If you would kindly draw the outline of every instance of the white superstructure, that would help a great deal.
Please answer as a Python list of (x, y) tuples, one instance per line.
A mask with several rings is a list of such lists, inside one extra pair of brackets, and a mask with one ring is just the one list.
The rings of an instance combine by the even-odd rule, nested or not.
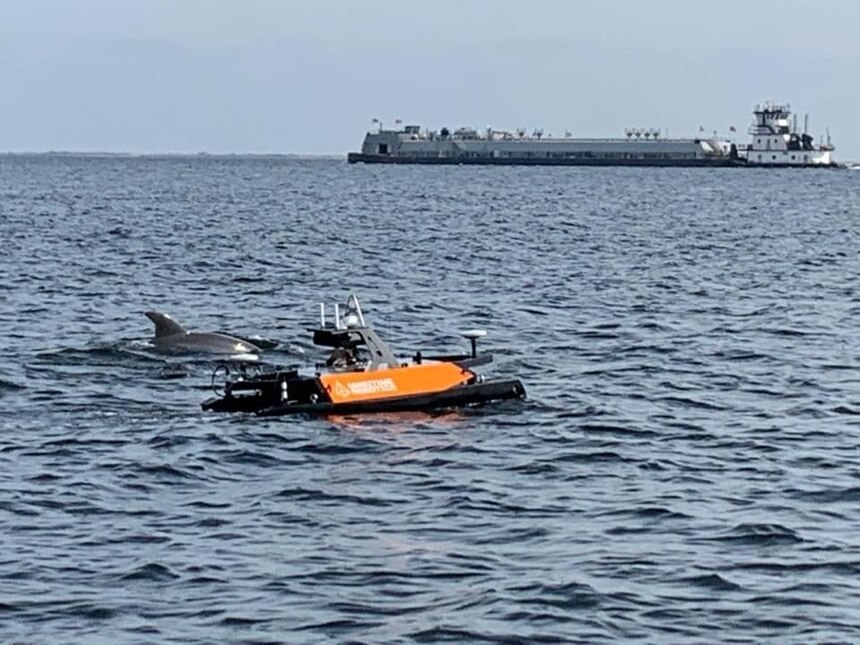
[(789, 104), (766, 103), (755, 107), (754, 120), (750, 128), (751, 142), (746, 149), (740, 151), (750, 165), (777, 165), (784, 166), (829, 165), (833, 163), (831, 154), (834, 149), (829, 140), (829, 134), (827, 144), (814, 145), (812, 136), (808, 134), (808, 114), (804, 120), (804, 128), (802, 133), (798, 131), (796, 117), (790, 122), (791, 113)]

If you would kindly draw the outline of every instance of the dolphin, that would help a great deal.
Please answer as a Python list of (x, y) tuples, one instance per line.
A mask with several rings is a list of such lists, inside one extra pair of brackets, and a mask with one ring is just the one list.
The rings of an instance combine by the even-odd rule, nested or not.
[(157, 350), (171, 353), (178, 352), (207, 353), (225, 355), (256, 355), (262, 352), (261, 348), (247, 340), (219, 332), (190, 332), (168, 315), (152, 311), (144, 313), (155, 325), (155, 336), (153, 340), (153, 344)]

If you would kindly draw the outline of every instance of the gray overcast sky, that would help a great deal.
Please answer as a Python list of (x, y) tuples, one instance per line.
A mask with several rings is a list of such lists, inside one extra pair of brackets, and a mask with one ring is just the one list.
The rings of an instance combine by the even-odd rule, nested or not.
[(406, 0), (20, 0), (6, 0), (0, 8), (0, 150), (22, 151), (235, 152), (341, 153), (358, 148), (373, 116), (391, 124), (395, 118), (425, 126), (538, 127), (560, 135), (566, 127), (576, 136), (621, 136), (627, 126), (660, 127), (677, 136), (736, 127), (745, 140), (752, 105), (763, 100), (789, 101), (799, 113), (810, 112), (810, 128), (816, 136), (829, 125), (840, 160), (860, 159), (860, 128), (852, 121), (860, 112), (860, 3), (853, 0), (724, 0), (717, 2), (682, 0), (439, 0), (419, 3)]

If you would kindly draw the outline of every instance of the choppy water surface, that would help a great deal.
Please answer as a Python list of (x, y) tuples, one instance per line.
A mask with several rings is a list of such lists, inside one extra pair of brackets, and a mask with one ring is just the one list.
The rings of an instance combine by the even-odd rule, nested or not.
[[(860, 173), (821, 171), (527, 168), (382, 168), (290, 159), (0, 157), (0, 639), (7, 642), (391, 642), (666, 642), (855, 642), (860, 631), (860, 380), (858, 376)], [(522, 377), (530, 400), (469, 412), (318, 420), (275, 420), (203, 414), (212, 366), (207, 360), (153, 357), (141, 346), (153, 327), (141, 312), (162, 309), (194, 329), (258, 333), (284, 342), (269, 360), (286, 365), (317, 359), (306, 332), (321, 300), (343, 300), (350, 289), (360, 295), (367, 317), (403, 353), (461, 348), (457, 329), (480, 326), (492, 331), (482, 346), (497, 353), (493, 373)]]

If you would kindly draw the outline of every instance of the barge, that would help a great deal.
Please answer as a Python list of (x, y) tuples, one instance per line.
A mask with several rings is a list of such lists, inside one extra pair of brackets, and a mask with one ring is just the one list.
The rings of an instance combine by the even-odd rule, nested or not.
[(419, 125), (407, 125), (385, 130), (378, 121), (376, 129), (366, 133), (361, 151), (348, 154), (348, 163), (401, 164), (632, 166), (713, 167), (838, 167), (832, 156), (833, 149), (828, 131), (826, 143), (816, 142), (808, 132), (808, 114), (801, 132), (788, 104), (763, 103), (754, 109), (749, 142), (741, 145), (725, 137), (666, 138), (656, 129), (627, 128), (624, 138), (573, 138), (568, 131), (563, 137), (545, 136), (540, 129), (529, 135), (521, 128), (513, 132), (488, 129), (481, 131), (466, 126), (450, 131), (446, 126), (437, 131), (422, 130)]

